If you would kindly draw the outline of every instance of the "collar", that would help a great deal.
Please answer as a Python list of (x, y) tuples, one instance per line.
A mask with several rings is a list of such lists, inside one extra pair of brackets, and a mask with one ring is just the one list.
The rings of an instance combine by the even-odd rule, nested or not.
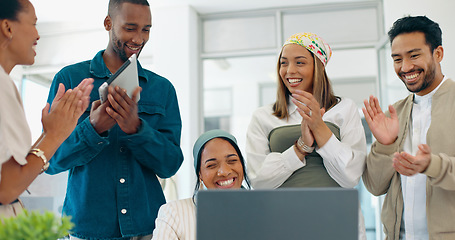
[[(90, 64), (90, 73), (94, 75), (95, 77), (100, 78), (109, 78), (112, 74), (108, 68), (107, 67), (103, 59), (103, 54), (105, 50), (100, 50), (91, 61)], [(143, 79), (147, 80), (146, 74), (138, 60), (137, 64), (138, 68), (138, 72), (139, 78), (143, 78)]]
[(291, 99), (294, 98), (290, 95), (289, 94), (288, 103), (288, 114), (290, 115), (294, 114), (297, 110), (297, 106), (293, 103)]
[(448, 79), (447, 78), (445, 75), (443, 79), (440, 83), (436, 88), (429, 93), (423, 96), (420, 96), (414, 93), (414, 103), (419, 104), (421, 103), (430, 101), (433, 96), (444, 82)]

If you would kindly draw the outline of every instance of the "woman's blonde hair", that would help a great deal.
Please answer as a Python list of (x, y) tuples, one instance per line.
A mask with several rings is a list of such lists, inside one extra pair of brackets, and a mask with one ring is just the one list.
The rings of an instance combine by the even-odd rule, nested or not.
[[(313, 80), (312, 87), (313, 91), (312, 93), (318, 102), (321, 108), (323, 108), (327, 111), (337, 103), (339, 99), (334, 93), (332, 89), (331, 83), (326, 73), (325, 68), (323, 64), (319, 59), (315, 57), (313, 53), (309, 51), (313, 58), (314, 63)], [(288, 108), (289, 100), (290, 93), (283, 81), (280, 75), (281, 60), (282, 52), (281, 52), (278, 59), (277, 68), (278, 83), (277, 96), (276, 101), (273, 106), (273, 114), (280, 119), (288, 118), (289, 116)]]

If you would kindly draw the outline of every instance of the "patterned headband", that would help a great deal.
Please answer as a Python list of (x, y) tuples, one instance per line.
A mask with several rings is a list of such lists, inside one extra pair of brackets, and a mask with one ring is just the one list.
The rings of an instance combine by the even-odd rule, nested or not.
[(329, 45), (321, 38), (315, 34), (313, 33), (297, 33), (288, 38), (284, 44), (283, 47), (289, 44), (297, 44), (306, 48), (307, 49), (320, 59), (322, 63), (326, 66), (331, 57), (332, 53), (332, 51)]

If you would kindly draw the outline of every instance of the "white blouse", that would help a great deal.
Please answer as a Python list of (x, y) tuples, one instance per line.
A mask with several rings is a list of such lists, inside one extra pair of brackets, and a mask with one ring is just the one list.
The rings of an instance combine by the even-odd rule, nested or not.
[(155, 228), (153, 232), (153, 236), (152, 240), (196, 240), (196, 227), (195, 206), (192, 198), (184, 199), (170, 202), (165, 204), (160, 207), (155, 223)]
[(8, 161), (12, 156), (19, 164), (24, 165), (27, 163), (26, 158), (31, 146), (31, 134), (24, 112), (21, 99), (17, 89), (11, 77), (5, 72), (0, 65), (0, 174), (2, 164)]
[[(273, 115), (273, 104), (259, 108), (254, 113), (247, 132), (247, 140), (246, 145), (248, 178), (250, 178), (253, 188), (257, 189), (276, 188), (285, 182), (291, 175), (295, 171), (305, 166), (306, 162), (299, 159), (292, 146), (282, 153), (274, 152), (270, 152), (269, 146), (268, 135), (274, 128), (286, 125), (293, 125), (301, 123), (302, 118), (298, 112), (296, 105), (289, 101), (288, 111), (290, 115), (288, 119), (279, 119)], [(341, 187), (348, 188), (352, 188), (357, 185), (365, 168), (365, 160), (367, 151), (365, 135), (358, 109), (355, 103), (351, 100), (343, 97), (340, 102), (325, 113), (322, 118), (325, 121), (333, 123), (340, 128), (340, 141), (333, 134), (326, 144), (321, 148), (316, 148), (315, 151), (323, 158), (323, 162), (329, 174)]]

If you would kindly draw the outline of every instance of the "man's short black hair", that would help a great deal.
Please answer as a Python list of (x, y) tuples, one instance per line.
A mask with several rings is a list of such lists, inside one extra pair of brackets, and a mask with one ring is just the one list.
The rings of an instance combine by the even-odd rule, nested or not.
[(424, 33), (426, 42), (430, 47), (431, 51), (442, 45), (442, 32), (439, 26), (439, 24), (431, 20), (425, 16), (406, 16), (395, 21), (392, 27), (388, 33), (390, 42), (391, 44), (395, 37), (403, 33), (421, 32)]
[(147, 0), (111, 0), (109, 1), (108, 10), (108, 15), (111, 16), (112, 16), (114, 10), (120, 6), (121, 4), (126, 3), (138, 4), (141, 5), (150, 6)]

